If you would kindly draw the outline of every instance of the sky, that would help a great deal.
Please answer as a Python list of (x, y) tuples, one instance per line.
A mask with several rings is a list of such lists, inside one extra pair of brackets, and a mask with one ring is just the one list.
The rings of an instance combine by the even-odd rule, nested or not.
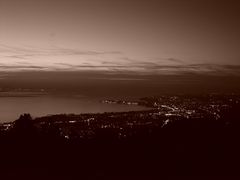
[(226, 1), (216, 0), (160, 0), (156, 1), (152, 0), (71, 0), (0, 0), (0, 71), (6, 72), (27, 71), (96, 71), (116, 73), (163, 74), (193, 73), (202, 74), (229, 74), (240, 75), (240, 2), (231, 0)]

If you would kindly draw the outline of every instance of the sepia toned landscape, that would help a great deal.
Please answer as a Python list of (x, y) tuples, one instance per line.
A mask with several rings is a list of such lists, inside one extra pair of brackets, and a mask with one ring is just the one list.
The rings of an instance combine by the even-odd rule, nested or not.
[(211, 0), (131, 0), (127, 1), (107, 0), (0, 0), (0, 171), (1, 179), (107, 179), (150, 179), (239, 179), (240, 145), (240, 5), (239, 1)]

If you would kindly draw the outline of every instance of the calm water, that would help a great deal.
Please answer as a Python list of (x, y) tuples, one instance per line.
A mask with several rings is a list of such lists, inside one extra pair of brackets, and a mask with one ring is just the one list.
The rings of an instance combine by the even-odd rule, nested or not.
[(128, 105), (110, 104), (103, 104), (99, 102), (101, 98), (92, 98), (80, 97), (76, 98), (72, 97), (46, 96), (40, 97), (0, 97), (0, 122), (7, 122), (16, 120), (20, 114), (26, 113), (30, 113), (34, 117), (43, 116), (51, 114), (71, 113), (80, 114), (78, 113), (112, 112), (128, 111), (139, 110), (143, 110), (147, 108), (138, 106), (133, 105), (129, 106)]

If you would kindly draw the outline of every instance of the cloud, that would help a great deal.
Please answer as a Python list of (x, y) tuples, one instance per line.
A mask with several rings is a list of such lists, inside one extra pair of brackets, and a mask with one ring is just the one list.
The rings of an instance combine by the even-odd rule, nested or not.
[(98, 77), (100, 78), (96, 77), (90, 77), (92, 78), (87, 78), (87, 79), (102, 80), (117, 81), (145, 81), (149, 79), (143, 78), (124, 78), (120, 77), (122, 78), (118, 77), (119, 78), (115, 77), (111, 77), (113, 78), (107, 77)]
[[(182, 65), (176, 66), (178, 65), (172, 66), (158, 66), (153, 68), (152, 70), (159, 71), (157, 72), (161, 73), (161, 71), (166, 71), (171, 72), (177, 74), (187, 74), (191, 73), (191, 74), (210, 75), (216, 75), (220, 76), (224, 75), (240, 75), (240, 65), (226, 65), (208, 64), (191, 64), (187, 65)], [(150, 68), (149, 71), (151, 71)]]
[(179, 59), (173, 58), (167, 58), (166, 60), (170, 62), (179, 63), (183, 63), (184, 61)]
[(119, 51), (82, 51), (77, 49), (63, 48), (46, 48), (24, 47), (19, 47), (4, 45), (0, 45), (0, 71), (71, 71), (97, 71), (113, 73), (128, 73), (143, 74), (166, 75), (196, 74), (207, 75), (240, 75), (240, 65), (200, 64), (188, 64), (183, 60), (175, 58), (154, 58), (136, 59), (125, 55)]
[(34, 47), (28, 48), (22, 48), (0, 44), (0, 56), (7, 58), (13, 58), (26, 59), (30, 57), (39, 56), (79, 56), (77, 55), (92, 56), (111, 55), (120, 55), (123, 53), (119, 51), (89, 51), (91, 50), (86, 51), (82, 51), (77, 49), (61, 48), (55, 47), (57, 48), (32, 48)]
[(13, 69), (11, 70), (20, 69), (35, 69), (39, 70), (42, 69), (46, 69), (46, 67), (39, 66), (35, 66), (31, 65), (29, 66), (19, 65), (21, 66), (13, 65), (10, 66), (6, 65), (0, 65), (0, 70), (9, 70)]
[(64, 63), (60, 64), (63, 65), (70, 70), (74, 71), (75, 70), (104, 70), (118, 73), (131, 72), (146, 74), (175, 74), (173, 75), (182, 74), (191, 74), (212, 75), (240, 75), (240, 64), (239, 66), (235, 65), (227, 65), (205, 64), (199, 64), (177, 65), (160, 65), (156, 63), (140, 62), (142, 63), (137, 63), (129, 65), (100, 65), (96, 66), (92, 65), (76, 65), (76, 66), (69, 64)]

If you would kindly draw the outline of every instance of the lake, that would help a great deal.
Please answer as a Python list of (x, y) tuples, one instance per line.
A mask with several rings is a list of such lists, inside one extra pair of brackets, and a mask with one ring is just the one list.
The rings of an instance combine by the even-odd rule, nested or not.
[(110, 112), (133, 111), (144, 110), (148, 108), (135, 105), (108, 104), (104, 104), (100, 102), (103, 98), (76, 97), (54, 96), (36, 96), (32, 97), (0, 97), (0, 122), (8, 122), (16, 120), (21, 114), (26, 113), (30, 113), (33, 118), (53, 114), (60, 114), (64, 113), (68, 114), (72, 113), (76, 114), (85, 113), (97, 113)]

